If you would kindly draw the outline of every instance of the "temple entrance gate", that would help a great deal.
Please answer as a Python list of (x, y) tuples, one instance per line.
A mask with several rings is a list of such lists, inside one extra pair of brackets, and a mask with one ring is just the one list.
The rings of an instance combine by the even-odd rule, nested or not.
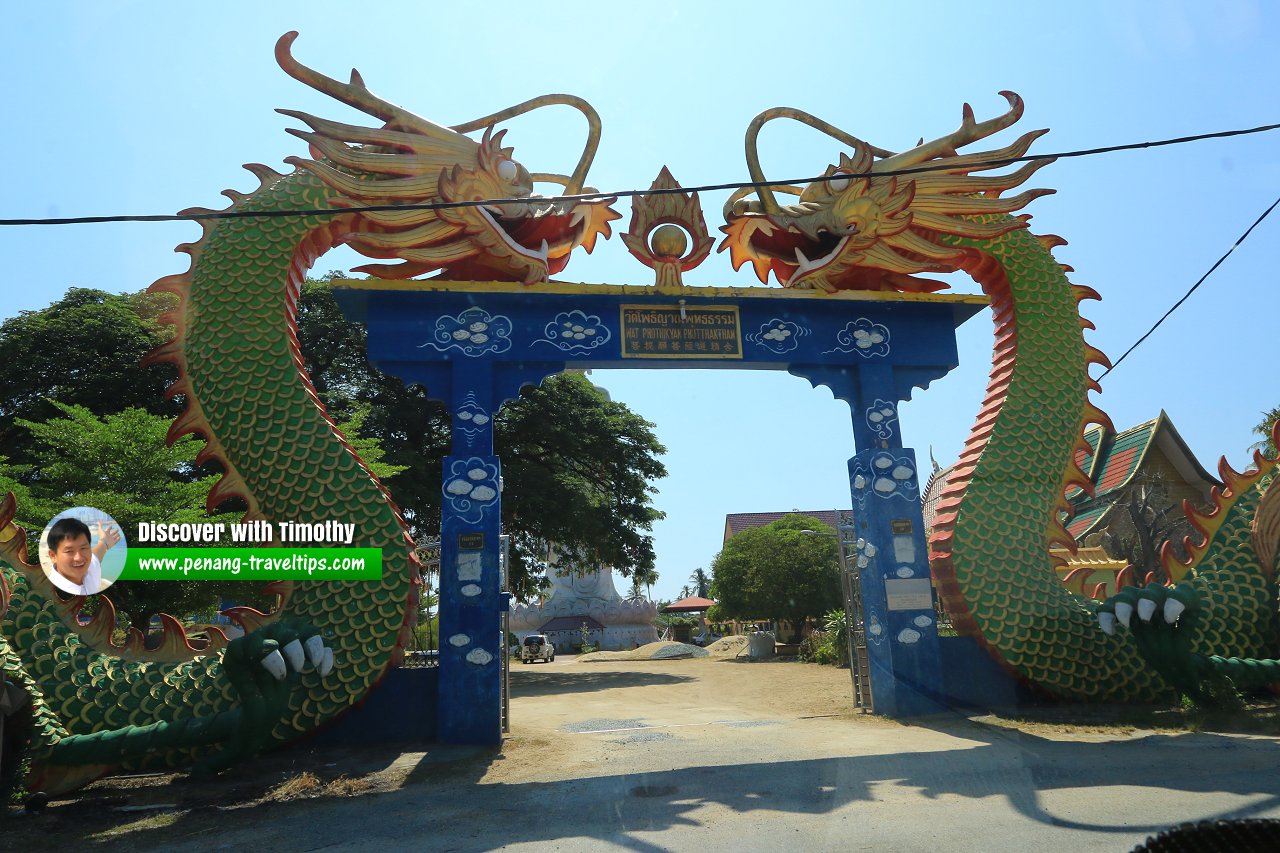
[(656, 286), (548, 283), (532, 288), (510, 282), (400, 281), (335, 281), (334, 293), (347, 318), (369, 326), (369, 362), (409, 383), (420, 383), (452, 413), (453, 451), (444, 461), (441, 533), (439, 740), (450, 743), (498, 743), (503, 723), (501, 614), (509, 605), (500, 588), (501, 459), (494, 455), (492, 418), (524, 386), (569, 369), (780, 369), (825, 387), (850, 405), (856, 454), (847, 462), (856, 534), (849, 558), (859, 577), (871, 692), (877, 713), (902, 717), (934, 710), (941, 691), (941, 671), (915, 453), (902, 444), (897, 405), (959, 364), (954, 329), (988, 304), (983, 296), (738, 288), (689, 287), (660, 278)]

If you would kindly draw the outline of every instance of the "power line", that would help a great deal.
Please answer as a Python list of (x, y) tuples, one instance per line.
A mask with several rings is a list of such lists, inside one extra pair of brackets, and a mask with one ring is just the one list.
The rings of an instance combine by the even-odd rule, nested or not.
[(1125, 351), (1123, 355), (1118, 359), (1098, 377), (1099, 382), (1117, 367), (1135, 350), (1204, 283), (1207, 279), (1245, 240), (1250, 234), (1280, 203), (1280, 196), (1237, 238), (1234, 243), (1199, 279), (1181, 298), (1171, 306), (1153, 326)]
[[(735, 182), (665, 189), (638, 189), (531, 198), (527, 197), (501, 198), (466, 201), (364, 206), (358, 207), (257, 211), (212, 211), (204, 213), (0, 219), (0, 226), (67, 225), (125, 222), (156, 222), (342, 215), (350, 213), (449, 209), (517, 204), (553, 204), (611, 199), (644, 195), (682, 194), (793, 185), (844, 179), (902, 176), (951, 169), (954, 165), (927, 164), (919, 166), (881, 172), (843, 173), (765, 182)], [(971, 167), (986, 169), (1026, 162), (1072, 158), (1130, 150), (1144, 149), (1259, 133), (1280, 129), (1280, 123), (1244, 129), (1220, 131), (1166, 139), (1074, 150), (1056, 153), (975, 161)]]

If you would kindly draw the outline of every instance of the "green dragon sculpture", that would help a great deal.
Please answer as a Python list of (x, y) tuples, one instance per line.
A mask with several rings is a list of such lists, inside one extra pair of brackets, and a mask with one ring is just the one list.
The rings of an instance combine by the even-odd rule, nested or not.
[[(341, 124), (288, 110), (311, 129), (290, 131), (308, 141), (314, 159), (289, 158), (297, 170), (285, 176), (259, 164), (247, 167), (260, 181), (250, 194), (227, 191), (234, 212), (323, 211), (309, 216), (205, 219), (201, 240), (178, 248), (193, 258), (189, 272), (163, 278), (150, 289), (179, 295), (180, 307), (165, 319), (178, 329), (175, 338), (148, 358), (177, 365), (179, 378), (168, 390), (186, 403), (169, 436), (197, 433), (207, 441), (199, 462), (217, 461), (226, 472), (207, 497), (210, 508), (235, 497), (249, 506), (245, 518), (275, 521), (333, 519), (356, 525), (359, 546), (383, 549), (382, 580), (270, 584), (278, 603), (269, 614), (238, 607), (227, 613), (249, 632), (232, 642), (215, 629), (207, 642), (188, 638), (179, 622), (166, 616), (162, 643), (150, 649), (136, 630), (117, 645), (115, 610), (106, 596), (92, 620), (80, 618), (82, 599), (62, 600), (37, 565), (27, 562), (26, 532), (14, 524), (14, 498), (0, 503), (0, 605), (8, 605), (0, 632), (0, 660), (6, 680), (22, 687), (31, 700), (29, 789), (57, 794), (112, 771), (191, 765), (213, 771), (269, 745), (309, 733), (360, 701), (399, 657), (417, 618), (420, 573), (403, 520), (388, 494), (329, 420), (302, 367), (296, 336), (296, 303), (303, 276), (319, 255), (342, 242), (384, 262), (364, 268), (387, 277), (404, 278), (436, 270), (450, 278), (536, 282), (563, 268), (571, 252), (610, 235), (611, 200), (351, 212), (343, 208), (532, 197), (533, 181), (557, 182), (570, 194), (580, 193), (599, 137), (599, 121), (589, 104), (570, 96), (552, 94), (453, 128), (442, 127), (373, 96), (355, 71), (345, 84), (300, 65), (289, 52), (297, 33), (288, 33), (276, 45), (277, 60), (289, 75), (383, 122), (376, 129)], [(491, 131), (495, 123), (551, 103), (578, 108), (589, 120), (588, 140), (574, 175), (530, 174)], [(485, 129), (479, 143), (464, 134)]]
[[(1275, 460), (1256, 456), (1257, 470), (1241, 475), (1222, 465), (1225, 490), (1214, 493), (1211, 513), (1188, 512), (1202, 539), (1189, 545), (1195, 569), (1164, 554), (1171, 578), (1187, 578), (1174, 592), (1126, 590), (1121, 601), (1102, 604), (1066, 590), (1058, 579), (1050, 545), (1075, 546), (1065, 527), (1068, 489), (1093, 487), (1077, 464), (1086, 449), (1082, 432), (1107, 418), (1087, 397), (1098, 385), (1088, 374), (1089, 365), (1108, 362), (1086, 342), (1078, 304), (1098, 294), (1067, 281), (1068, 268), (1056, 262), (1050, 252), (1065, 240), (1031, 235), (1027, 216), (1011, 215), (1048, 189), (1003, 196), (1051, 160), (1034, 160), (1005, 175), (975, 175), (1021, 158), (1043, 131), (1028, 132), (1001, 150), (960, 155), (956, 150), (1014, 124), (1024, 111), (1019, 96), (1005, 91), (1009, 111), (979, 124), (966, 104), (959, 130), (900, 154), (876, 148), (803, 111), (779, 107), (758, 115), (747, 132), (747, 159), (753, 181), (764, 184), (755, 142), (763, 124), (781, 117), (801, 121), (849, 145), (853, 150), (808, 186), (740, 190), (725, 204), (724, 249), (737, 269), (750, 262), (762, 282), (772, 273), (785, 287), (932, 292), (947, 286), (939, 280), (918, 277), (964, 271), (991, 297), (996, 342), (986, 398), (938, 506), (929, 556), (938, 591), (958, 630), (975, 636), (1016, 675), (1055, 695), (1068, 698), (1135, 701), (1167, 696), (1171, 688), (1195, 694), (1195, 674), (1214, 667), (1249, 685), (1280, 680), (1280, 664), (1246, 660), (1274, 654), (1277, 642), (1275, 568), (1280, 489), (1272, 485)], [(1116, 620), (1134, 628), (1131, 638), (1115, 632)], [(793, 205), (778, 204), (778, 191), (799, 197)], [(1149, 622), (1157, 604), (1164, 608), (1161, 626)]]
[[(277, 44), (277, 58), (287, 74), (383, 122), (375, 129), (342, 124), (287, 110), (311, 129), (291, 131), (310, 144), (312, 159), (293, 158), (291, 175), (249, 165), (261, 184), (247, 195), (229, 191), (231, 210), (264, 217), (203, 220), (203, 238), (179, 249), (192, 255), (190, 271), (159, 280), (152, 289), (179, 295), (175, 339), (152, 356), (177, 365), (179, 378), (169, 391), (186, 403), (170, 434), (198, 433), (208, 442), (200, 459), (220, 462), (226, 473), (208, 497), (212, 507), (233, 496), (245, 502), (250, 520), (334, 519), (357, 525), (360, 546), (382, 548), (385, 570), (379, 582), (277, 583), (272, 611), (232, 610), (247, 635), (196, 642), (169, 616), (159, 648), (148, 648), (136, 632), (116, 645), (114, 609), (106, 598), (92, 620), (80, 618), (81, 600), (64, 601), (27, 557), (26, 534), (14, 524), (13, 496), (0, 502), (0, 610), (0, 658), (5, 678), (30, 696), (31, 788), (63, 792), (107, 772), (192, 764), (213, 771), (260, 749), (313, 731), (362, 699), (399, 657), (416, 616), (419, 573), (399, 510), (327, 417), (300, 365), (294, 309), (303, 274), (322, 253), (342, 242), (381, 262), (363, 269), (397, 279), (435, 271), (448, 278), (538, 283), (563, 268), (574, 248), (590, 250), (617, 217), (608, 201), (546, 202), (531, 196), (534, 181), (558, 182), (570, 196), (581, 192), (600, 132), (594, 110), (575, 97), (546, 96), (462, 125), (443, 128), (373, 96), (354, 71), (348, 84), (318, 74), (292, 59), (292, 32)], [(1185, 685), (1190, 660), (1272, 681), (1271, 665), (1225, 660), (1260, 657), (1274, 648), (1276, 548), (1280, 527), (1274, 460), (1258, 457), (1256, 472), (1228, 472), (1212, 513), (1192, 515), (1203, 536), (1191, 549), (1195, 567), (1169, 565), (1190, 576), (1174, 591), (1152, 590), (1104, 604), (1070, 593), (1058, 582), (1048, 545), (1071, 543), (1063, 525), (1067, 488), (1090, 486), (1075, 461), (1086, 425), (1106, 418), (1088, 399), (1090, 366), (1106, 360), (1085, 342), (1078, 303), (1097, 294), (1071, 283), (1050, 252), (1061, 239), (1032, 236), (1018, 211), (1045, 189), (1002, 197), (1048, 161), (1036, 161), (1005, 175), (974, 175), (1025, 153), (1039, 132), (1028, 133), (1001, 151), (961, 155), (956, 150), (1013, 124), (1022, 114), (1021, 100), (1009, 93), (1010, 111), (978, 124), (967, 106), (959, 132), (899, 154), (875, 148), (803, 112), (779, 109), (759, 116), (748, 133), (748, 161), (756, 182), (763, 182), (753, 144), (763, 123), (781, 116), (807, 121), (853, 148), (820, 182), (781, 190), (799, 198), (785, 207), (764, 187), (756, 201), (739, 192), (726, 204), (725, 242), (736, 269), (749, 262), (763, 281), (772, 273), (786, 287), (930, 292), (946, 285), (918, 275), (968, 272), (991, 297), (996, 329), (993, 368), (983, 409), (940, 506), (930, 551), (938, 586), (954, 621), (1025, 679), (1063, 697), (1123, 700), (1149, 699)], [(588, 118), (589, 138), (573, 176), (530, 173), (513, 159), (493, 124), (552, 102), (576, 107)], [(530, 202), (424, 209), (421, 202), (465, 202), (528, 197)], [(317, 211), (307, 216), (271, 217), (280, 210)], [(1110, 620), (1135, 626), (1129, 642)], [(405, 210), (346, 210), (392, 204)], [(479, 143), (464, 134), (485, 130)]]

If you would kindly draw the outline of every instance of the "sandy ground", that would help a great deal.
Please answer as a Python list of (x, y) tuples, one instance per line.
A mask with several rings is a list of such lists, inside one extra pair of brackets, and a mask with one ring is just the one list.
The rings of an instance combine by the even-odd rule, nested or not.
[(1124, 851), (1158, 830), (1183, 821), (1227, 816), (1280, 817), (1280, 741), (1271, 737), (1171, 732), (1101, 721), (1087, 726), (946, 715), (902, 724), (852, 711), (848, 671), (791, 661), (755, 662), (718, 658), (587, 663), (559, 655), (554, 663), (512, 667), (512, 733), (500, 747), (289, 749), (259, 758), (212, 782), (198, 782), (179, 774), (103, 781), (37, 815), (14, 816), (0, 826), (0, 850), (127, 846), (134, 850), (359, 850), (374, 848), (463, 851), (732, 850), (756, 849), (993, 851), (1037, 849)]

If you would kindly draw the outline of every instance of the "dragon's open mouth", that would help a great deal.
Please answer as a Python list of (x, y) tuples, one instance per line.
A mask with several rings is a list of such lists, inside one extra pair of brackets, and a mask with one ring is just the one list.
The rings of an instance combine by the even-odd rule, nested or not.
[(546, 264), (548, 274), (560, 272), (566, 266), (572, 250), (581, 243), (585, 230), (586, 218), (583, 211), (575, 207), (564, 213), (549, 206), (524, 216), (508, 217), (501, 210), (479, 209), (509, 249), (523, 257)]
[[(819, 229), (815, 239), (794, 226), (782, 227), (763, 217), (758, 225), (749, 231), (747, 255), (765, 260), (780, 283), (786, 287), (813, 287), (831, 291), (844, 290), (911, 292), (934, 292), (948, 288), (947, 283), (879, 267), (865, 260), (865, 248), (849, 245), (857, 236), (856, 232), (842, 235)], [(919, 270), (944, 271), (936, 262), (910, 252), (898, 250), (899, 257), (919, 264)]]

